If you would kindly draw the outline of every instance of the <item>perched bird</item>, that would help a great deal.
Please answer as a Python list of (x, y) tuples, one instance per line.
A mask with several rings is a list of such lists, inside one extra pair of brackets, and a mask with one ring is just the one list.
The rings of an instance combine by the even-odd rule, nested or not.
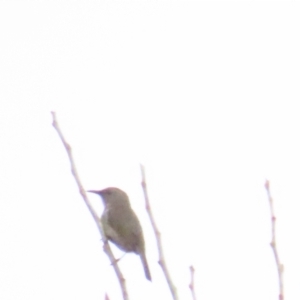
[(122, 250), (126, 252), (133, 252), (140, 256), (143, 266), (146, 278), (151, 281), (151, 277), (145, 253), (145, 244), (141, 225), (136, 215), (132, 209), (127, 194), (123, 191), (114, 187), (109, 187), (102, 190), (89, 190), (88, 192), (94, 193), (100, 195), (105, 206), (101, 219), (102, 226), (107, 239), (112, 242)]

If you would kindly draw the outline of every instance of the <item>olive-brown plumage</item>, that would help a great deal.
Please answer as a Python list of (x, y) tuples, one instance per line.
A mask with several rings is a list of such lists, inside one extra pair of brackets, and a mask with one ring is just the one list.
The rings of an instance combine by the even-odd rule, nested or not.
[(112, 242), (122, 250), (126, 252), (134, 252), (140, 256), (143, 266), (146, 278), (151, 281), (151, 276), (145, 254), (145, 246), (142, 228), (138, 219), (131, 207), (127, 194), (123, 191), (114, 187), (110, 187), (99, 191), (93, 190), (87, 191), (100, 195), (103, 200), (105, 207), (104, 211), (101, 217), (101, 220), (104, 232), (108, 240)]

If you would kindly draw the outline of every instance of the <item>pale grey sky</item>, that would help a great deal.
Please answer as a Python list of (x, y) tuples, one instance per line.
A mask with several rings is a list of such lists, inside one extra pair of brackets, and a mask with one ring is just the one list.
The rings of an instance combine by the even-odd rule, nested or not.
[[(171, 299), (159, 266), (154, 236), (145, 210), (140, 181), (139, 163), (145, 164), (153, 211), (162, 234), (166, 258), (181, 299), (189, 299), (189, 267), (192, 263), (196, 270), (196, 291), (199, 299), (213, 300), (218, 299), (277, 299), (278, 287), (275, 262), (269, 243), (271, 238), (269, 210), (264, 184), (266, 177), (270, 180), (275, 203), (280, 257), (285, 266), (284, 276), (286, 299), (300, 298), (299, 278), (300, 274), (299, 211), (300, 154), (299, 53), (300, 6), (298, 2), (188, 2), (34, 1), (3, 1), (0, 5), (0, 185), (0, 299), (10, 300), (61, 299), (103, 299), (106, 291), (112, 299), (121, 299), (114, 273), (102, 251), (102, 244), (95, 225), (77, 190), (65, 151), (51, 124), (50, 110), (56, 111), (61, 128), (72, 147), (80, 176), (86, 189), (99, 189), (109, 186), (118, 186), (127, 192), (143, 226), (153, 283), (146, 281), (137, 255), (128, 254), (121, 260), (120, 265), (126, 278), (131, 299)], [(93, 194), (90, 198), (100, 215), (102, 209), (100, 199)], [(114, 248), (117, 257), (123, 254)]]

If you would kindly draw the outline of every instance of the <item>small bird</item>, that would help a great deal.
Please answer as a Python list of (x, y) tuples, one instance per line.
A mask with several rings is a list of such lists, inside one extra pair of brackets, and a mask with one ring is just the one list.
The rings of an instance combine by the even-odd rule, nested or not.
[(123, 191), (114, 187), (109, 187), (102, 190), (90, 190), (87, 192), (98, 194), (102, 198), (105, 208), (101, 217), (101, 221), (106, 238), (117, 246), (122, 250), (126, 252), (133, 252), (140, 256), (143, 266), (146, 278), (151, 282), (151, 277), (145, 253), (145, 244), (141, 225), (135, 213), (132, 209), (127, 194)]

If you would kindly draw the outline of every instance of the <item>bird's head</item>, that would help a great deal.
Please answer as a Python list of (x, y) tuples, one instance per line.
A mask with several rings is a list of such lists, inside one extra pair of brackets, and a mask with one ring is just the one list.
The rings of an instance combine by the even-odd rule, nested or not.
[(102, 190), (90, 190), (86, 192), (88, 192), (98, 194), (102, 198), (105, 205), (105, 206), (109, 205), (109, 206), (118, 204), (119, 205), (130, 205), (129, 199), (126, 193), (118, 188), (114, 187), (109, 187)]

